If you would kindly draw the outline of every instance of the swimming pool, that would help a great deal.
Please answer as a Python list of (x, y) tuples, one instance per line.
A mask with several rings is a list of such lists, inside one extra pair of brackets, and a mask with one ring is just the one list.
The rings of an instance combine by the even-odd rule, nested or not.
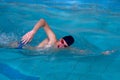
[[(119, 70), (120, 65), (119, 60), (120, 62), (120, 31), (120, 4), (119, 0), (102, 0), (98, 1), (92, 0), (75, 0), (71, 1), (65, 0), (66, 1), (52, 0), (44, 0), (46, 1), (40, 0), (32, 1), (24, 0), (0, 0), (0, 55), (1, 53), (0, 60), (0, 80), (119, 80), (120, 76), (120, 68)], [(7, 45), (11, 42), (15, 41), (19, 41), (23, 34), (32, 29), (33, 25), (41, 18), (45, 18), (48, 23), (57, 35), (58, 39), (63, 36), (69, 34), (73, 35), (75, 38), (75, 44), (71, 47), (75, 50), (71, 50), (70, 48), (57, 51), (53, 50), (42, 50), (38, 51), (10, 49)], [(46, 37), (46, 36), (43, 30), (39, 30), (30, 44), (31, 46), (37, 45), (40, 41)], [(104, 55), (103, 53), (108, 53), (108, 55)]]

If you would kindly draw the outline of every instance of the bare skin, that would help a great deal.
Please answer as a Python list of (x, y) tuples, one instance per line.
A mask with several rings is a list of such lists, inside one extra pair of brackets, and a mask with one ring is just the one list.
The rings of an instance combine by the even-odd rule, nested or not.
[[(47, 38), (45, 39), (40, 43), (39, 44), (39, 45), (35, 47), (39, 48), (44, 47), (47, 45), (52, 45), (57, 48), (64, 48), (64, 46), (68, 46), (64, 39), (57, 40), (55, 33), (53, 32), (47, 23), (44, 19), (40, 19), (36, 24), (33, 29), (25, 34), (22, 38), (22, 43), (26, 44), (27, 43), (31, 41), (35, 34), (39, 29), (43, 27), (47, 35)], [(64, 44), (60, 42), (62, 41), (60, 40), (63, 40)]]

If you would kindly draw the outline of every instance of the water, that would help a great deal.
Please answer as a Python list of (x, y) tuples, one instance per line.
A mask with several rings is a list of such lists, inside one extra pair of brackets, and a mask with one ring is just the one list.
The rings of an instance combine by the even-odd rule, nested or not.
[[(119, 60), (120, 62), (120, 34), (119, 29), (120, 31), (120, 8), (119, 4), (120, 4), (118, 0), (113, 1), (106, 0), (108, 1), (98, 1), (94, 2), (90, 0), (90, 1), (84, 0), (86, 1), (67, 1), (63, 2), (59, 1), (35, 1), (29, 1), (30, 4), (28, 4), (28, 1), (20, 1), (25, 3), (19, 3), (19, 0), (15, 2), (11, 2), (6, 0), (1, 0), (0, 7), (0, 55), (1, 53), (0, 60), (0, 79), (3, 80), (54, 80), (83, 80), (118, 80), (120, 75), (120, 68), (119, 70), (120, 65)], [(22, 50), (12, 49), (8, 47), (9, 43), (15, 41), (19, 41), (24, 34), (33, 28), (33, 27), (40, 18), (44, 18), (48, 23), (56, 34), (58, 39), (63, 36), (71, 34), (75, 38), (75, 42), (70, 48), (66, 49), (56, 50), (52, 49), (40, 50)], [(43, 29), (39, 30), (30, 44), (30, 45), (35, 46), (46, 37), (45, 33)], [(39, 5), (38, 2), (42, 2)], [(36, 4), (31, 4), (34, 2)]]

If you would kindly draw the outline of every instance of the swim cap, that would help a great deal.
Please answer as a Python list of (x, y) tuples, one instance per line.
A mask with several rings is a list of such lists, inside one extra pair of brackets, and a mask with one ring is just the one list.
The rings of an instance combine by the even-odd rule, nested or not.
[(74, 42), (74, 38), (70, 35), (68, 36), (63, 37), (63, 38), (66, 42), (68, 45), (69, 46), (73, 44)]

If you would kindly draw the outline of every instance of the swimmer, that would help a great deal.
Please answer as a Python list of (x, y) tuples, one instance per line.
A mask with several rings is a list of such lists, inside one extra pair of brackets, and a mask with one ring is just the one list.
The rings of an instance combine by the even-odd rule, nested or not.
[(74, 38), (70, 35), (62, 37), (59, 41), (58, 39), (57, 41), (55, 33), (53, 32), (47, 23), (44, 19), (40, 19), (36, 24), (32, 30), (28, 32), (23, 36), (21, 40), (23, 42), (21, 43), (20, 44), (18, 47), (22, 48), (21, 47), (21, 45), (23, 45), (24, 43), (24, 45), (30, 42), (34, 36), (37, 31), (41, 28), (43, 27), (47, 35), (47, 38), (45, 39), (40, 43), (36, 46), (36, 48), (49, 47), (54, 46), (52, 47), (59, 48), (66, 48), (70, 46), (74, 43)]

